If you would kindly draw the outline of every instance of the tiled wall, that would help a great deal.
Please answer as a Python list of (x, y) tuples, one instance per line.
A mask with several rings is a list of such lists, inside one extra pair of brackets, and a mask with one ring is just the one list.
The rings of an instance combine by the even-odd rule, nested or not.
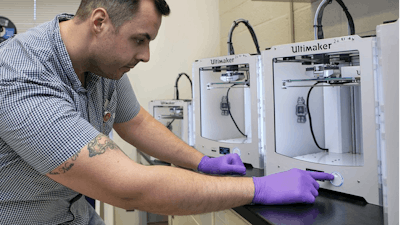
[[(274, 45), (287, 43), (291, 41), (289, 22), (290, 13), (289, 15), (290, 3), (286, 2), (269, 2), (245, 0), (219, 0), (220, 24), (220, 55), (227, 55), (227, 43), (229, 31), (234, 21), (240, 18), (247, 19), (254, 29), (261, 49)], [(256, 51), (250, 34), (244, 24), (240, 24), (233, 32), (233, 46), (235, 50), (235, 54), (246, 53), (255, 53)]]
[[(398, 19), (399, 15), (399, 0), (343, 0), (350, 13), (354, 20), (356, 33), (360, 36), (371, 35), (375, 34), (376, 26), (381, 24), (386, 21)], [(324, 15), (322, 23), (324, 27), (324, 32), (325, 38), (348, 35), (347, 23), (347, 19), (340, 5), (334, 0), (333, 3), (327, 6), (324, 11)], [(320, 1), (312, 4), (312, 9), (313, 17)]]
[[(257, 36), (261, 50), (271, 46), (295, 42), (314, 40), (314, 34), (313, 25), (315, 12), (321, 1), (305, 2), (299, 2), (295, 1), (292, 3), (288, 0), (283, 1), (261, 0), (219, 0), (220, 28), (220, 55), (228, 55), (227, 46), (228, 34), (234, 20), (241, 18), (248, 20), (253, 27)], [(374, 34), (375, 27), (385, 21), (390, 20), (397, 19), (399, 14), (399, 0), (343, 0), (349, 10), (355, 22), (356, 34), (363, 35)], [(344, 12), (336, 1), (334, 1), (324, 9), (324, 15), (322, 23), (324, 27), (325, 38), (341, 36), (347, 35), (347, 19)], [(244, 25), (240, 24), (234, 31), (233, 36), (233, 45), (235, 50), (235, 54), (256, 52), (251, 36)]]

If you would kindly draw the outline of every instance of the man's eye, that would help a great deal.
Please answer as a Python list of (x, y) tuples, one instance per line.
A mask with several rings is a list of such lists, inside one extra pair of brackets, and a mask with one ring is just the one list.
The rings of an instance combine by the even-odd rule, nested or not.
[(136, 39), (136, 43), (138, 44), (142, 44), (144, 41), (144, 39)]

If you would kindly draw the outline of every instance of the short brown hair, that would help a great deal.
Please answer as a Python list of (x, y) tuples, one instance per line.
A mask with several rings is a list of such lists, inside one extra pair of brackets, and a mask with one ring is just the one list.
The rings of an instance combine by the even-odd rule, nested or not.
[[(134, 14), (138, 11), (140, 0), (82, 0), (75, 16), (79, 18), (80, 20), (84, 21), (87, 19), (94, 9), (101, 7), (106, 9), (112, 23), (117, 29), (125, 22), (133, 18)], [(162, 15), (166, 16), (170, 14), (170, 9), (168, 5), (165, 0), (153, 0), (157, 10)]]

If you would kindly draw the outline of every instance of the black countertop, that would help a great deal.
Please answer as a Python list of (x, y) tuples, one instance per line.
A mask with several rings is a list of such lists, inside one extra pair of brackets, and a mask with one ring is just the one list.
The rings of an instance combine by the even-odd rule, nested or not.
[(362, 200), (356, 199), (350, 196), (345, 196), (342, 194), (333, 192), (328, 190), (320, 189), (319, 191), (319, 195), (313, 204), (273, 205), (275, 206), (253, 205), (248, 205), (236, 208), (233, 209), (252, 224), (264, 224), (285, 225), (289, 224), (304, 225), (318, 224), (329, 225), (378, 225), (383, 224), (383, 207), (369, 204)]
[[(378, 225), (383, 224), (383, 207), (366, 203), (364, 200), (328, 190), (320, 189), (318, 196), (313, 204), (273, 205), (275, 206), (255, 205), (247, 205), (232, 209), (252, 224), (281, 225), (309, 225), (313, 224), (334, 225)], [(264, 175), (264, 170), (248, 167), (246, 166), (247, 170), (245, 176), (250, 177), (254, 176), (259, 177)], [(157, 160), (152, 160), (146, 155), (138, 151), (151, 165), (171, 165)]]

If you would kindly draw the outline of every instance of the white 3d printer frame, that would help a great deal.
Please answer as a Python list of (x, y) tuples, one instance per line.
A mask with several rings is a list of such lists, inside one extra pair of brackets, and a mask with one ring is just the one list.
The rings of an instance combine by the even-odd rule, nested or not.
[[(260, 55), (252, 56), (248, 54), (243, 54), (239, 55), (231, 55), (214, 58), (209, 58), (198, 60), (193, 63), (192, 79), (193, 83), (193, 99), (195, 148), (207, 156), (218, 157), (227, 153), (235, 153), (239, 154), (243, 162), (251, 165), (255, 168), (264, 169), (264, 163), (265, 147), (263, 126), (259, 126), (263, 123), (263, 106), (262, 81), (260, 59)], [(237, 121), (238, 126), (242, 128), (247, 136), (244, 140), (239, 137), (234, 137), (235, 133), (240, 135), (229, 116), (221, 116), (221, 111), (220, 106), (222, 93), (226, 93), (228, 89), (227, 87), (233, 83), (228, 83), (222, 84), (223, 87), (217, 87), (211, 90), (207, 90), (207, 85), (213, 82), (220, 84), (221, 80), (217, 73), (213, 73), (210, 68), (228, 67), (236, 65), (246, 65), (249, 76), (249, 86), (231, 91), (231, 97), (228, 99), (231, 104), (231, 111), (234, 116), (241, 119)]]
[[(149, 112), (153, 117), (161, 122), (163, 120), (167, 120), (170, 122), (175, 119), (180, 121), (179, 130), (173, 129), (171, 131), (182, 140), (189, 145), (193, 147), (194, 146), (193, 139), (193, 131), (192, 124), (193, 126), (192, 100), (183, 99), (181, 100), (153, 100), (149, 102)], [(180, 115), (176, 115), (170, 112), (165, 112), (171, 109), (178, 109), (180, 112), (174, 112)], [(161, 111), (156, 113), (157, 109), (167, 109), (162, 113)], [(170, 125), (174, 126), (174, 122)]]
[[(374, 63), (376, 38), (372, 37), (366, 38), (361, 38), (356, 35), (306, 42), (275, 46), (270, 49), (262, 52), (266, 108), (265, 124), (267, 149), (266, 156), (266, 164), (265, 171), (267, 175), (288, 170), (292, 168), (296, 168), (307, 170), (322, 171), (328, 173), (338, 172), (343, 178), (343, 183), (339, 186), (335, 186), (329, 181), (319, 182), (321, 188), (327, 189), (356, 196), (361, 196), (369, 203), (377, 205), (382, 205), (379, 156), (380, 152), (377, 127), (376, 101), (376, 77)], [(361, 157), (359, 156), (360, 152), (353, 154), (353, 159), (357, 160), (352, 167), (340, 161), (340, 157), (344, 157), (346, 154), (318, 153), (329, 157), (329, 163), (320, 161), (314, 161), (307, 159), (302, 159), (301, 155), (291, 156), (277, 153), (277, 147), (281, 144), (277, 138), (277, 126), (287, 126), (280, 121), (280, 125), (276, 120), (278, 112), (276, 106), (281, 102), (275, 102), (276, 89), (280, 89), (283, 87), (276, 84), (274, 70), (274, 64), (277, 58), (298, 58), (305, 55), (330, 54), (337, 52), (341, 52), (345, 53), (351, 51), (357, 51), (359, 54), (359, 72), (361, 72), (360, 92), (361, 100), (358, 104), (361, 105), (361, 135), (363, 136), (356, 139), (361, 142)], [(301, 143), (294, 147), (285, 151), (307, 151)], [(295, 65), (288, 63), (288, 70), (280, 69), (280, 73), (290, 73), (290, 65)], [(323, 100), (312, 101), (314, 105), (325, 100)], [(303, 153), (305, 157), (312, 157), (312, 154)], [(306, 70), (297, 70), (296, 73), (304, 73)], [(320, 134), (324, 131), (322, 127), (318, 133)], [(324, 118), (318, 120), (323, 123)], [(305, 129), (301, 136), (308, 130)], [(319, 110), (323, 112), (323, 106)], [(282, 132), (278, 135), (286, 135)], [(315, 112), (314, 116), (319, 116)], [(292, 104), (292, 101), (287, 104)]]

